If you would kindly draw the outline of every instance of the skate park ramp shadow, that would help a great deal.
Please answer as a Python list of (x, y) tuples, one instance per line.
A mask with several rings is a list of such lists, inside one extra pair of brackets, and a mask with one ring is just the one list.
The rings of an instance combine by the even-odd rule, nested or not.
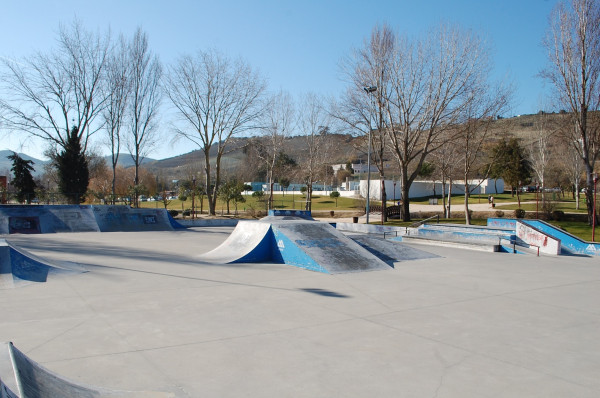
[(116, 398), (173, 398), (174, 394), (162, 392), (150, 392), (144, 391), (138, 392), (109, 390), (76, 383), (65, 378), (47, 369), (31, 359), (10, 343), (0, 343), (0, 379), (0, 398)]
[(16, 287), (33, 282), (46, 282), (49, 275), (66, 274), (75, 274), (87, 272), (83, 267), (75, 263), (67, 262), (59, 262), (46, 260), (34, 255), (27, 251), (12, 244), (4, 239), (0, 239), (0, 289)]
[(235, 263), (268, 262), (282, 263), (329, 274), (381, 270), (390, 270), (389, 266), (383, 261), (327, 223), (312, 221), (289, 217), (280, 218), (271, 216), (257, 221), (241, 220), (232, 233), (220, 246), (209, 252), (199, 256), (201, 260), (224, 264)]

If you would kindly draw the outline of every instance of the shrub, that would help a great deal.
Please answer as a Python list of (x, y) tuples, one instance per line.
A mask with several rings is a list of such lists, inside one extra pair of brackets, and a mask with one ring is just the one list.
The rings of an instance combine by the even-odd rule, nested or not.
[(264, 192), (262, 191), (254, 191), (252, 194), (253, 197), (261, 198), (264, 197)]
[(514, 213), (516, 218), (524, 218), (526, 213), (524, 209), (518, 208), (520, 209), (516, 209)]
[(187, 217), (191, 215), (191, 209), (185, 209), (182, 214), (183, 214), (184, 217)]
[(498, 209), (495, 213), (495, 216), (499, 218), (505, 217), (503, 216), (505, 215), (503, 211), (499, 210)]
[(554, 210), (552, 213), (552, 219), (556, 221), (562, 221), (564, 218), (564, 211), (560, 210)]
[(168, 210), (168, 211), (171, 216), (171, 217), (175, 217), (180, 213), (178, 212), (180, 211), (176, 210), (170, 209), (172, 210)]

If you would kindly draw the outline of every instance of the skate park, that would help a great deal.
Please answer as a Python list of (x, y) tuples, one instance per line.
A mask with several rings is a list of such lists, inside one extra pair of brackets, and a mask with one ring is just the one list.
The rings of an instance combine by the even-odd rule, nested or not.
[[(475, 250), (455, 245), (425, 244), (425, 239), (403, 240), (389, 233), (383, 244), (381, 231), (341, 230), (343, 226), (283, 216), (225, 226), (210, 225), (181, 228), (159, 214), (149, 215), (113, 211), (106, 219), (131, 221), (112, 229), (88, 218), (64, 208), (59, 229), (45, 234), (45, 216), (20, 215), (19, 231), (3, 232), (3, 257), (11, 260), (2, 264), (0, 341), (14, 343), (0, 353), (0, 379), (18, 397), (18, 383), (8, 377), (15, 373), (2, 357), (21, 358), (31, 368), (43, 367), (59, 377), (59, 386), (80, 386), (70, 396), (123, 396), (125, 390), (141, 396), (199, 397), (280, 396), (286, 397), (343, 396), (469, 397), (560, 396), (596, 397), (599, 391), (600, 345), (597, 341), (600, 312), (595, 304), (600, 300), (598, 257), (573, 250), (560, 256), (523, 249), (502, 251)], [(447, 240), (468, 240), (462, 231), (444, 231)], [(14, 277), (14, 270), (40, 270), (48, 271), (42, 279), (37, 273)], [(372, 268), (351, 265), (349, 258), (363, 256)], [(303, 252), (328, 273), (298, 264), (309, 263)], [(481, 240), (493, 232), (480, 228), (475, 235)], [(289, 244), (295, 244), (295, 256), (287, 259)], [(338, 253), (334, 264), (322, 256)], [(242, 244), (252, 237), (257, 240), (247, 247)], [(492, 242), (506, 233), (496, 231)], [(86, 232), (72, 231), (85, 226)]]

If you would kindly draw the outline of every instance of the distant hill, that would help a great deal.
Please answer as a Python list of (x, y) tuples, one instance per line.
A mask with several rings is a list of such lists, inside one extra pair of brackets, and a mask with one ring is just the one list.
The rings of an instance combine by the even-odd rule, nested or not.
[[(177, 179), (186, 178), (190, 172), (199, 172), (203, 171), (204, 153), (198, 148), (184, 154), (164, 159), (144, 158), (142, 163), (144, 167), (154, 174), (169, 179)], [(344, 164), (350, 161), (366, 160), (365, 137), (358, 137), (348, 134), (331, 134), (329, 164)], [(493, 120), (490, 141), (494, 142), (502, 137), (513, 136), (524, 139), (525, 143), (535, 133), (537, 121), (543, 116), (536, 114)], [(233, 172), (249, 167), (244, 149), (251, 139), (247, 137), (237, 137), (228, 144), (227, 150), (222, 159), (222, 168), (225, 173)], [(307, 148), (305, 136), (295, 136), (287, 139), (285, 147), (285, 153), (296, 161), (301, 167), (306, 158)], [(0, 175), (9, 171), (12, 164), (7, 158), (13, 151), (0, 151)], [(43, 167), (48, 162), (33, 158), (25, 154), (19, 154), (24, 158), (34, 161), (35, 175), (40, 175), (44, 172)], [(120, 153), (118, 163), (124, 167), (133, 167), (133, 161), (128, 153)], [(559, 118), (560, 114), (547, 114), (548, 120), (553, 121)], [(214, 160), (217, 148), (215, 144), (211, 150), (210, 156)], [(105, 156), (106, 163), (110, 166), (110, 156)]]
[[(131, 155), (128, 153), (119, 153), (118, 161), (118, 165), (119, 165), (126, 168), (134, 166), (134, 162)], [(146, 157), (142, 157), (141, 165), (142, 164), (144, 164), (156, 161), (157, 160), (152, 158)], [(111, 155), (107, 155), (102, 158), (106, 161), (107, 165), (110, 165), (112, 161), (112, 157)]]
[[(7, 157), (13, 155), (14, 152), (10, 150), (0, 150), (0, 175), (9, 175), (11, 174), (10, 170), (12, 166), (12, 161)], [(44, 165), (50, 162), (34, 158), (23, 153), (16, 153), (25, 160), (30, 160), (34, 162), (33, 167), (35, 172), (31, 173), (35, 176), (34, 177), (42, 175), (44, 172)]]

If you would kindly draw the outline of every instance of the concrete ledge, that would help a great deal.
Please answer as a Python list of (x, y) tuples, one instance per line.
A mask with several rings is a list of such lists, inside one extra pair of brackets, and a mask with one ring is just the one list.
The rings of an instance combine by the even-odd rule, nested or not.
[(410, 236), (406, 235), (402, 237), (402, 241), (408, 243), (415, 243), (429, 245), (458, 248), (470, 250), (489, 252), (497, 252), (501, 251), (501, 245), (495, 244), (491, 242), (468, 242), (462, 241), (440, 240), (432, 239), (416, 236)]
[(407, 230), (409, 231), (415, 229), (413, 228), (402, 227), (386, 226), (369, 224), (349, 223), (341, 223), (336, 223), (336, 228), (340, 230), (365, 233), (378, 234), (384, 235), (382, 234), (396, 233), (398, 237), (405, 235)]
[(176, 221), (184, 227), (188, 228), (189, 227), (195, 227), (216, 226), (235, 226), (239, 223), (239, 219), (176, 219)]

